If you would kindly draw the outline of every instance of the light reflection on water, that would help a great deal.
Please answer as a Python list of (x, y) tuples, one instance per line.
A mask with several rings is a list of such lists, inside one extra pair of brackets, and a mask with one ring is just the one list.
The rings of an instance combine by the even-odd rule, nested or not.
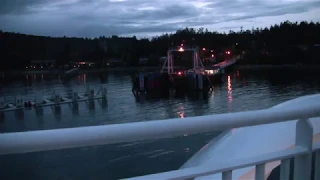
[(230, 113), (232, 110), (232, 84), (230, 75), (228, 75), (227, 78), (227, 83), (228, 95), (229, 109)]
[[(319, 80), (311, 76), (301, 78), (294, 73), (288, 77), (281, 75), (273, 74), (269, 71), (264, 74), (254, 74), (236, 71), (225, 76), (225, 83), (214, 88), (213, 93), (206, 96), (198, 93), (194, 93), (180, 97), (164, 99), (143, 97), (144, 99), (135, 99), (131, 92), (131, 77), (127, 74), (109, 74), (97, 75), (83, 74), (70, 79), (45, 75), (30, 75), (23, 78), (1, 88), (0, 97), (13, 97), (17, 95), (24, 95), (24, 97), (34, 97), (35, 93), (50, 97), (53, 91), (64, 93), (71, 91), (84, 91), (88, 85), (96, 90), (102, 85), (107, 87), (107, 100), (97, 100), (90, 102), (81, 102), (77, 104), (66, 104), (56, 107), (42, 107), (30, 110), (10, 112), (0, 115), (0, 132), (9, 132), (73, 127), (145, 121), (157, 119), (180, 118), (182, 122), (185, 117), (267, 108), (279, 103), (302, 95), (319, 92)], [(56, 179), (68, 177), (72, 179), (115, 179), (175, 169), (180, 167), (185, 161), (214, 137), (218, 132), (193, 135), (183, 133), (181, 137), (137, 142), (54, 151), (4, 156), (0, 156), (0, 179)]]

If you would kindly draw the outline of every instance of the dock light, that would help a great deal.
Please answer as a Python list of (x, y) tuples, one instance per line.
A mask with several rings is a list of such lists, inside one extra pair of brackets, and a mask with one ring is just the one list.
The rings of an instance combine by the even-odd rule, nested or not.
[(206, 51), (206, 48), (202, 48), (203, 51)]
[(179, 70), (178, 75), (182, 75), (182, 71), (181, 73)]
[(183, 47), (183, 44), (180, 45)]
[(226, 54), (230, 54), (230, 51), (226, 51)]
[(178, 51), (181, 52), (185, 51), (184, 50), (181, 46)]
[(212, 54), (211, 57), (214, 57), (214, 54)]

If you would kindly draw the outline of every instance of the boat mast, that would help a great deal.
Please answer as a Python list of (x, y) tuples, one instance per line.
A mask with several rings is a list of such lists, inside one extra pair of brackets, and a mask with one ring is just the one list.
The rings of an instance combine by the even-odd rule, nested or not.
[(199, 48), (197, 47), (188, 48), (184, 48), (183, 45), (178, 48), (179, 49), (173, 48), (168, 50), (167, 55), (167, 57), (162, 67), (161, 72), (162, 73), (168, 72), (168, 75), (174, 74), (174, 59), (172, 54), (173, 52), (177, 52), (192, 51), (193, 53), (193, 65), (192, 70), (197, 73), (202, 73), (203, 70), (204, 72), (204, 67), (201, 61), (199, 54)]

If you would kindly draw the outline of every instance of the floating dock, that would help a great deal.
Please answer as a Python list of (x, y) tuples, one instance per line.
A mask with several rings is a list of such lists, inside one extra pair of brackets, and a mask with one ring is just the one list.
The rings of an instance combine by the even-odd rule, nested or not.
[(7, 103), (4, 98), (0, 98), (0, 112), (6, 112), (11, 111), (28, 108), (36, 107), (53, 106), (57, 106), (63, 104), (72, 103), (76, 103), (84, 101), (88, 101), (98, 99), (105, 99), (107, 96), (107, 92), (106, 88), (100, 87), (96, 95), (94, 89), (90, 89), (90, 87), (87, 87), (87, 89), (85, 93), (83, 93), (73, 92), (71, 97), (69, 96), (63, 96), (59, 94), (61, 93), (54, 92), (50, 98), (43, 98), (43, 96), (39, 96), (35, 95), (35, 98), (31, 100), (24, 99), (24, 98), (20, 96), (16, 96), (14, 99), (14, 102)]

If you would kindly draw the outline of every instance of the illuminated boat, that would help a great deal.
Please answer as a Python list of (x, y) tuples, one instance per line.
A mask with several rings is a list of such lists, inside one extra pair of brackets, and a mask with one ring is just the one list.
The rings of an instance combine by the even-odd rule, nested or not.
[(209, 92), (212, 88), (214, 83), (222, 83), (222, 72), (219, 66), (212, 66), (209, 68), (205, 68), (199, 56), (199, 47), (184, 47), (182, 44), (181, 46), (174, 48), (169, 49), (167, 53), (167, 57), (160, 72), (155, 72), (147, 74), (145, 73), (141, 73), (134, 79), (132, 91), (136, 95), (143, 93), (156, 92), (167, 93), (173, 90), (174, 92), (197, 91)]

